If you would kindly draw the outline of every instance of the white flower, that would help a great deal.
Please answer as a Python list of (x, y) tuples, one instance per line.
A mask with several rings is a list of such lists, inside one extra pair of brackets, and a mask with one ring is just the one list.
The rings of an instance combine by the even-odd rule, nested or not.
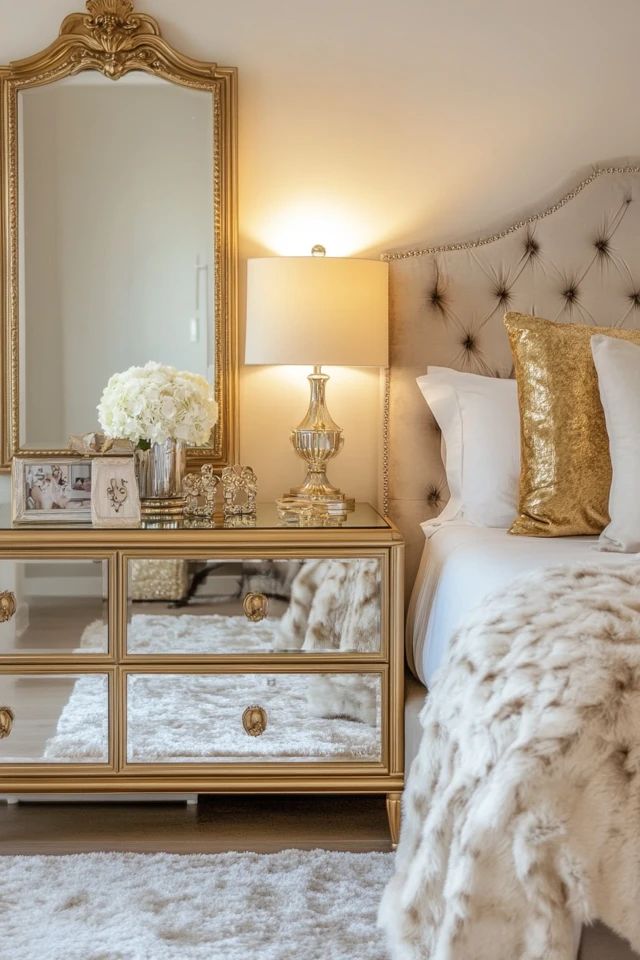
[(128, 439), (137, 444), (141, 442), (160, 443), (168, 439), (180, 439), (191, 445), (206, 445), (218, 417), (218, 407), (213, 395), (212, 387), (204, 377), (150, 361), (143, 367), (132, 367), (111, 377), (104, 390), (97, 409), (100, 425), (107, 436)]

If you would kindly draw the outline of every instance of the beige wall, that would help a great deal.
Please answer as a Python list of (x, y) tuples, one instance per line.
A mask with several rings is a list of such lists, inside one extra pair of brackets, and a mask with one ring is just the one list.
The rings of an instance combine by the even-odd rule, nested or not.
[[(138, 6), (157, 16), (168, 39), (193, 55), (239, 66), (240, 73), (240, 232), (242, 257), (270, 253), (305, 253), (314, 242), (323, 242), (332, 254), (376, 254), (388, 247), (420, 240), (446, 240), (474, 231), (543, 195), (573, 169), (594, 160), (640, 152), (636, 43), (640, 16), (637, 0), (416, 0), (178, 0), (139, 0)], [(263, 497), (276, 495), (300, 473), (288, 446), (287, 429), (305, 410), (305, 383), (287, 371), (256, 369), (245, 370), (242, 379), (242, 459), (257, 468)], [(334, 417), (345, 426), (347, 442), (332, 477), (362, 498), (376, 497), (380, 414), (377, 375), (370, 371), (340, 371), (330, 393)], [(80, 0), (0, 0), (0, 61), (27, 54), (51, 40), (64, 14), (81, 7)]]

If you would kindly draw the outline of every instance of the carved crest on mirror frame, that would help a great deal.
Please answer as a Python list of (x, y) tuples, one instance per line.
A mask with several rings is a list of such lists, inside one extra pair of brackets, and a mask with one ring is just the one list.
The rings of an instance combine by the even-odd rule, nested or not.
[(89, 0), (86, 4), (88, 13), (75, 13), (68, 16), (64, 21), (60, 32), (90, 37), (94, 41), (107, 52), (114, 53), (131, 46), (134, 36), (145, 34), (158, 35), (159, 31), (154, 20), (147, 15), (134, 13), (134, 0)]
[[(237, 446), (237, 285), (238, 263), (237, 226), (237, 114), (236, 69), (194, 59), (173, 48), (163, 37), (156, 18), (137, 10), (134, 0), (86, 0), (86, 11), (67, 14), (54, 41), (42, 51), (0, 67), (0, 112), (4, 113), (5, 134), (0, 145), (0, 193), (6, 200), (0, 207), (0, 337), (6, 346), (1, 359), (0, 380), (0, 471), (9, 468), (13, 456), (51, 457), (69, 455), (70, 450), (52, 446), (35, 448), (23, 440), (19, 409), (25, 386), (21, 381), (19, 294), (20, 283), (19, 162), (19, 93), (49, 84), (94, 69), (115, 82), (131, 71), (142, 71), (178, 85), (210, 93), (212, 102), (213, 132), (212, 224), (214, 289), (210, 292), (214, 327), (212, 358), (219, 415), (209, 445), (188, 449), (188, 467), (197, 469), (210, 462), (218, 471), (235, 461)], [(89, 426), (79, 422), (78, 430)]]
[(162, 41), (159, 26), (153, 17), (135, 11), (133, 0), (86, 0), (87, 13), (74, 13), (67, 16), (61, 25), (59, 42), (66, 38), (82, 42), (69, 51), (71, 60), (79, 65), (90, 65), (103, 71), (105, 75), (115, 79), (136, 66), (147, 65), (153, 69), (158, 70), (176, 65), (189, 69), (197, 75), (215, 76), (216, 65), (199, 63), (179, 54)]

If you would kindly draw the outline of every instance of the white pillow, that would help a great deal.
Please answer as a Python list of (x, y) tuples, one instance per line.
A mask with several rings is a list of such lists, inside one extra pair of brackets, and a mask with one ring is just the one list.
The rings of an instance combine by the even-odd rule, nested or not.
[(600, 548), (604, 550), (632, 553), (640, 552), (640, 345), (604, 335), (596, 335), (591, 338), (591, 347), (598, 378), (600, 396), (605, 415), (612, 466), (612, 482), (609, 499), (610, 522), (600, 536)]
[(451, 499), (440, 516), (421, 525), (427, 536), (444, 522), (452, 520), (464, 521), (478, 526), (508, 528), (517, 516), (520, 466), (520, 428), (516, 380), (486, 377), (439, 367), (429, 367), (426, 375), (417, 378), (417, 383), (441, 430), (444, 443), (446, 473)]

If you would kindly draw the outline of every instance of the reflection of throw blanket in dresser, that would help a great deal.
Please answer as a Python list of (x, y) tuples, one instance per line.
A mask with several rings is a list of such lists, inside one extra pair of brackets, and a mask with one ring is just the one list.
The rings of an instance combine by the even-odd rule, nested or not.
[[(282, 649), (310, 652), (379, 652), (381, 639), (380, 584), (379, 561), (375, 559), (319, 560), (305, 561), (293, 583), (289, 607), (281, 619), (279, 635), (276, 646)], [(344, 716), (374, 724), (376, 715), (376, 688), (374, 678), (365, 675), (344, 677), (335, 674), (318, 677), (312, 685), (309, 696), (310, 707), (317, 716)]]
[(564, 960), (572, 955), (573, 924), (599, 918), (640, 947), (640, 563), (631, 565), (565, 567), (520, 578), (485, 604), (455, 636), (448, 661), (434, 684), (422, 713), (423, 741), (409, 778), (395, 875), (385, 894), (380, 915), (395, 960)]

